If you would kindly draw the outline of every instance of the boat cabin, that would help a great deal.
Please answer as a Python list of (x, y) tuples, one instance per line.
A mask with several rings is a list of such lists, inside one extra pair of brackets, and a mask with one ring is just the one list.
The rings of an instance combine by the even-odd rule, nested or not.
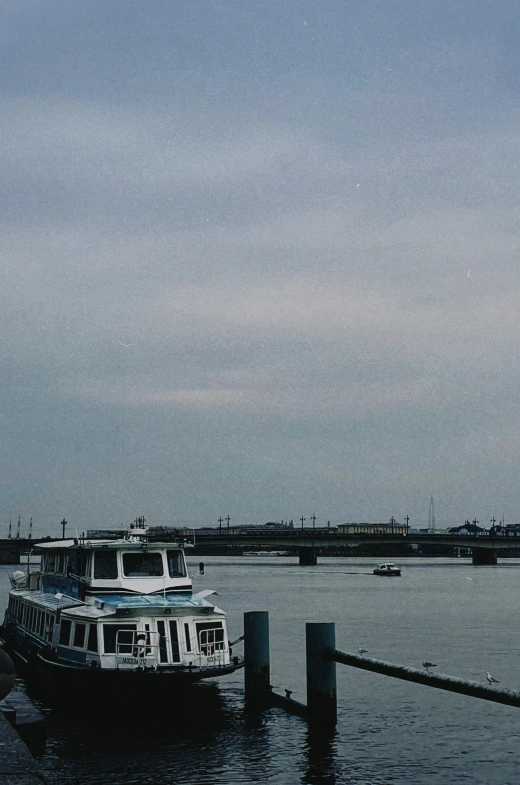
[(111, 593), (124, 594), (148, 594), (192, 591), (192, 582), (188, 576), (183, 546), (175, 543), (149, 543), (144, 540), (63, 540), (56, 542), (38, 544), (42, 554), (40, 578), (40, 590), (49, 593), (62, 592), (82, 600), (89, 596)]

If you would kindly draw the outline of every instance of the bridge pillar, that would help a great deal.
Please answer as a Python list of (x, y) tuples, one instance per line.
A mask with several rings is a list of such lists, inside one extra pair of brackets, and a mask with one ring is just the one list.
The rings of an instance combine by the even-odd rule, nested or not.
[(474, 548), (472, 552), (472, 561), (473, 565), (477, 566), (488, 565), (497, 565), (497, 558), (496, 551), (491, 549), (483, 548)]
[(317, 550), (313, 547), (299, 547), (299, 566), (315, 566), (317, 563)]

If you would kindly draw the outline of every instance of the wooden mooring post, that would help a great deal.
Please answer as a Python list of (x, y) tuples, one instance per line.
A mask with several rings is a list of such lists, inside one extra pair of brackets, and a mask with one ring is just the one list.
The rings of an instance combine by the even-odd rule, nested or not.
[(267, 611), (249, 611), (244, 614), (244, 683), (246, 700), (260, 702), (265, 701), (270, 690), (270, 663), (269, 640), (269, 615)]
[(308, 718), (310, 722), (317, 723), (323, 726), (331, 726), (336, 724), (337, 716), (336, 663), (327, 656), (328, 652), (335, 649), (335, 623), (306, 623), (306, 666)]
[(508, 689), (438, 673), (433, 673), (426, 669), (422, 670), (345, 652), (335, 648), (335, 623), (306, 623), (306, 658), (307, 704), (301, 703), (291, 698), (292, 691), (287, 689), (285, 696), (275, 693), (270, 683), (269, 638), (269, 619), (266, 610), (244, 613), (245, 673), (245, 698), (266, 705), (277, 706), (305, 717), (314, 727), (333, 728), (337, 720), (336, 662), (407, 681), (472, 697), (520, 708), (520, 691)]

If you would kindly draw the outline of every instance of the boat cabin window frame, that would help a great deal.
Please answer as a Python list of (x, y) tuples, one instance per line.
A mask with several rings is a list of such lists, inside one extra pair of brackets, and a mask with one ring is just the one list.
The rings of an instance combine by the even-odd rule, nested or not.
[[(140, 551), (126, 551), (121, 554), (122, 559), (123, 575), (126, 578), (165, 578), (163, 551), (154, 551), (142, 550)], [(157, 572), (159, 563), (161, 571)], [(146, 568), (148, 563), (151, 568)]]
[(133, 632), (137, 631), (137, 623), (115, 623), (103, 623), (101, 640), (103, 648), (103, 654), (114, 655), (116, 654), (116, 646), (117, 634), (120, 630)]
[(77, 550), (75, 555), (76, 567), (75, 573), (80, 577), (85, 578), (90, 578), (92, 573), (92, 567), (93, 555), (91, 551), (83, 548)]
[(115, 580), (119, 578), (119, 565), (117, 555), (117, 551), (106, 548), (107, 549), (98, 549), (93, 552), (93, 575), (94, 579), (103, 580)]
[(97, 623), (90, 623), (88, 631), (86, 638), (86, 650), (89, 652), (98, 654), (99, 650), (98, 632)]
[(51, 642), (53, 637), (55, 617), (51, 613), (45, 612), (44, 633), (44, 637), (47, 641)]
[(65, 551), (54, 550), (50, 550), (43, 553), (42, 564), (42, 574), (66, 575), (68, 556)]
[(166, 559), (168, 567), (168, 573), (170, 578), (183, 578), (187, 576), (187, 571), (185, 558), (183, 550), (178, 549), (166, 549)]
[(83, 649), (85, 648), (87, 629), (87, 623), (83, 621), (74, 621), (71, 639), (71, 647), (74, 648)]
[(225, 644), (224, 627), (223, 622), (219, 620), (209, 622), (195, 622), (196, 636), (198, 649), (201, 655), (206, 656), (212, 656), (217, 652), (225, 651)]
[(62, 646), (70, 647), (70, 643), (72, 631), (72, 620), (62, 618), (60, 625), (59, 639), (58, 643)]

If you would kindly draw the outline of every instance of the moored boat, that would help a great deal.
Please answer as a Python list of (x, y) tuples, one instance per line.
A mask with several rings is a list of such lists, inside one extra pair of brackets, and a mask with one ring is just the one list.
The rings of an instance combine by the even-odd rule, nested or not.
[(243, 554), (245, 556), (284, 556), (291, 555), (290, 551), (274, 550), (268, 550), (264, 551), (260, 550), (261, 551), (244, 551)]
[(149, 699), (153, 694), (164, 695), (172, 688), (233, 672), (244, 664), (241, 658), (233, 654), (228, 639), (225, 612), (208, 599), (214, 592), (207, 589), (194, 593), (185, 560), (186, 543), (150, 541), (143, 519), (138, 519), (123, 539), (90, 539), (80, 538), (41, 543), (36, 547), (42, 555), (41, 571), (15, 570), (11, 575), (12, 588), (0, 635), (7, 649), (27, 673), (70, 695), (79, 689), (90, 695), (99, 688), (105, 696), (111, 689), (121, 696), (128, 687), (134, 701), (141, 692)]
[(397, 576), (401, 576), (401, 569), (392, 563), (383, 563), (373, 570), (373, 574), (378, 575)]

